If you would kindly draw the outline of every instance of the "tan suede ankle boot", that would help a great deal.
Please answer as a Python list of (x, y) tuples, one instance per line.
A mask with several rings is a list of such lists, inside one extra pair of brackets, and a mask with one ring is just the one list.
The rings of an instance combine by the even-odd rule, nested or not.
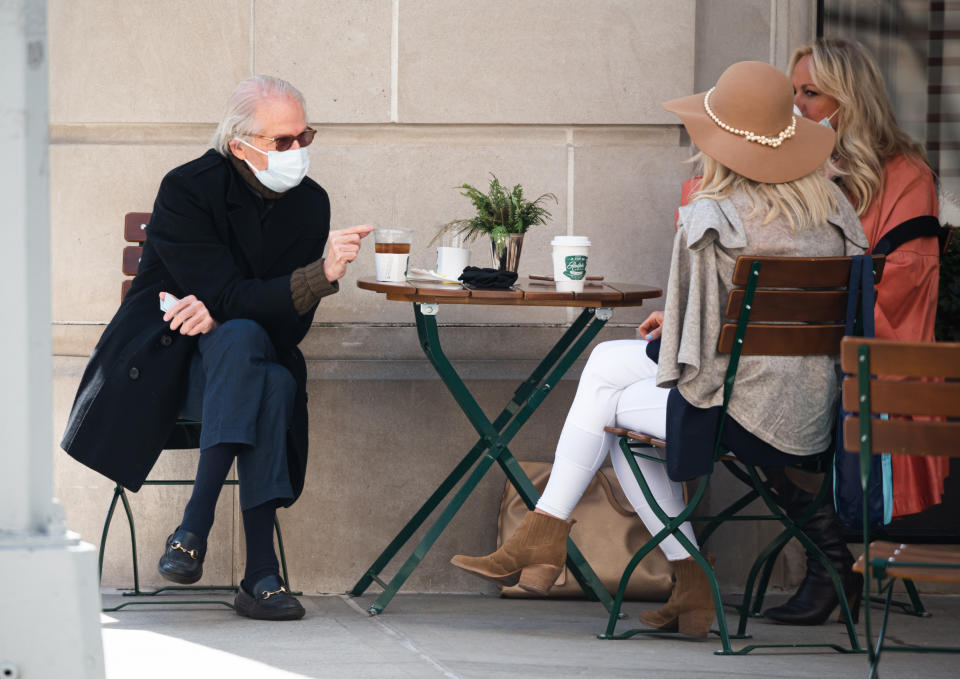
[[(662, 608), (652, 611), (644, 611), (638, 617), (642, 624), (650, 628), (666, 631), (676, 631), (694, 637), (706, 638), (715, 615), (715, 608), (708, 578), (698, 563), (691, 557), (683, 560), (671, 562), (675, 581), (671, 596)], [(716, 558), (712, 556), (708, 558), (712, 568)]]
[(523, 589), (545, 596), (563, 569), (566, 557), (566, 541), (574, 521), (561, 519), (548, 515), (529, 511), (517, 529), (493, 554), (481, 557), (457, 555), (450, 560), (453, 565), (490, 580), (510, 586), (518, 583)]

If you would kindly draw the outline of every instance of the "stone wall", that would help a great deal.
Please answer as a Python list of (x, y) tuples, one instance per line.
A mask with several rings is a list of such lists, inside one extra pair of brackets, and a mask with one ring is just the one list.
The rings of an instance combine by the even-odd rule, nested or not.
[[(309, 122), (320, 131), (311, 149), (311, 175), (331, 194), (333, 229), (363, 223), (405, 226), (416, 232), (411, 265), (432, 268), (434, 252), (427, 244), (442, 223), (470, 213), (455, 184), (484, 184), (492, 171), (507, 184), (521, 183), (530, 195), (553, 191), (560, 199), (549, 224), (528, 233), (521, 262), (521, 274), (550, 272), (548, 243), (556, 233), (591, 236), (590, 270), (611, 279), (665, 285), (680, 182), (691, 173), (689, 140), (659, 102), (708, 88), (729, 63), (742, 59), (769, 60), (783, 68), (792, 46), (809, 38), (814, 24), (809, 0), (752, 0), (520, 0), (227, 0), (151, 2), (49, 0), (55, 436), (59, 438), (85, 361), (119, 301), (123, 213), (149, 210), (164, 172), (203, 153), (231, 89), (242, 78), (261, 71), (289, 79), (305, 92)], [(306, 592), (345, 591), (476, 438), (417, 346), (410, 307), (355, 288), (354, 279), (373, 274), (372, 248), (366, 248), (349, 272), (340, 294), (324, 300), (303, 346), (310, 372), (311, 462), (304, 498), (281, 516), (293, 584)], [(497, 412), (574, 315), (567, 310), (451, 307), (441, 309), (444, 345), (483, 406)], [(446, 564), (453, 552), (482, 553), (493, 549), (503, 476), (495, 471), (485, 480), (406, 586), (413, 591), (493, 591)], [(96, 544), (113, 484), (57, 452), (56, 493), (66, 506), (68, 525)], [(176, 526), (189, 490), (183, 487), (146, 488), (133, 497), (142, 580), (157, 584), (154, 565), (165, 536)], [(553, 393), (511, 446), (518, 459), (549, 459), (575, 388), (576, 369)], [(234, 490), (221, 495), (205, 581), (237, 582), (243, 566), (242, 533)], [(110, 534), (102, 584), (117, 587), (131, 584), (128, 530), (119, 520)], [(715, 543), (724, 580), (736, 584), (733, 567), (760, 544), (757, 531), (732, 529)], [(601, 338), (634, 337), (634, 326), (663, 300), (640, 309), (618, 311)], [(164, 453), (153, 477), (193, 475), (197, 452)], [(473, 247), (473, 263), (486, 264), (487, 243)]]

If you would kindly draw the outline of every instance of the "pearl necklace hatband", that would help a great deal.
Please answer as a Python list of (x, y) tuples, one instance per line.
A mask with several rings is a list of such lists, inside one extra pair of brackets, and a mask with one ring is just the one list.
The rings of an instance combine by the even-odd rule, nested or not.
[(711, 108), (709, 102), (710, 94), (716, 89), (713, 87), (705, 94), (704, 101), (704, 107), (707, 113), (716, 124), (723, 129), (731, 133), (745, 137), (747, 141), (753, 142), (777, 148), (787, 139), (791, 138), (796, 133), (796, 118), (792, 115), (790, 125), (782, 131), (775, 137), (768, 137), (746, 130), (735, 128), (721, 121)]

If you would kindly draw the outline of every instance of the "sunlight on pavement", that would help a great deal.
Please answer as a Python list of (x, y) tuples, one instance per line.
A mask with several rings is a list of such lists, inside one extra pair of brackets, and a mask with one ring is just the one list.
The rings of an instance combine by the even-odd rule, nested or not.
[(182, 672), (189, 676), (202, 677), (229, 677), (233, 679), (305, 679), (304, 675), (275, 668), (266, 664), (223, 651), (180, 639), (149, 631), (125, 629), (111, 629), (109, 625), (113, 620), (104, 615), (103, 638), (107, 679), (128, 679), (134, 676), (138, 679), (169, 678), (172, 674), (178, 675)]

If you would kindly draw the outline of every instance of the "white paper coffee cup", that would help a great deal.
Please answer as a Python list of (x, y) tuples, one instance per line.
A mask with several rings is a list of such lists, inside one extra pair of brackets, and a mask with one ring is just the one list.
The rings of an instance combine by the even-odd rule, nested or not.
[(550, 242), (553, 249), (554, 279), (558, 291), (569, 292), (582, 292), (586, 275), (588, 254), (591, 243), (588, 237), (582, 236), (557, 236)]
[(469, 262), (470, 250), (466, 248), (441, 246), (437, 250), (437, 273), (451, 280), (457, 280)]

